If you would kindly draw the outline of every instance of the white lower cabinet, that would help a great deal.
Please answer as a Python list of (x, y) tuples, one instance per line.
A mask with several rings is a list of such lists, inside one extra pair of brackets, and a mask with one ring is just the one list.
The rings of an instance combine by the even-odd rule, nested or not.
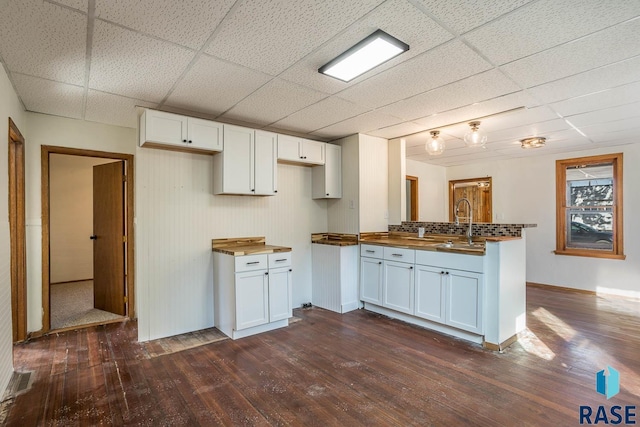
[(288, 325), (288, 320), (292, 315), (292, 274), (290, 253), (283, 253), (237, 256), (214, 252), (214, 325), (228, 336), (235, 339), (256, 334)]
[(383, 287), (383, 307), (404, 313), (410, 314), (414, 314), (414, 268), (413, 264), (384, 260)]
[(383, 266), (383, 261), (380, 259), (366, 257), (362, 256), (360, 262), (360, 299), (365, 302), (368, 302), (373, 304), (382, 305), (382, 288)]
[[(361, 300), (366, 303), (365, 307), (391, 316), (395, 311), (402, 320), (417, 322), (421, 325), (454, 334), (456, 329), (478, 335), (484, 334), (483, 316), (484, 298), (484, 256), (458, 254), (361, 244), (360, 291)], [(389, 310), (379, 311), (378, 306)], [(442, 327), (433, 324), (447, 325)]]

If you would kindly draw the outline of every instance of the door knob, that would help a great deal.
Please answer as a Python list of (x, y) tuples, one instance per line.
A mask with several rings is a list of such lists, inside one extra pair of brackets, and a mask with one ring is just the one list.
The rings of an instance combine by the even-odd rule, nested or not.
[(97, 235), (94, 235), (90, 236), (90, 239), (93, 240), (97, 240)]

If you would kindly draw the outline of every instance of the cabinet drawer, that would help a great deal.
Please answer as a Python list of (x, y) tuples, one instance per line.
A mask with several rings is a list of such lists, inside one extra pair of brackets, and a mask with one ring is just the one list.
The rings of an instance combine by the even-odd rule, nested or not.
[(268, 254), (268, 266), (271, 270), (271, 268), (285, 267), (291, 265), (291, 252), (281, 252), (279, 253)]
[(268, 269), (268, 263), (267, 254), (260, 254), (258, 255), (253, 255), (239, 256), (235, 257), (235, 273), (241, 272), (263, 269)]
[(383, 259), (384, 255), (383, 254), (383, 247), (374, 245), (361, 244), (361, 248), (360, 255), (363, 256), (373, 258)]
[(392, 247), (384, 247), (384, 259), (389, 260), (408, 263), (414, 263), (415, 259), (415, 250), (411, 249), (400, 248)]
[(438, 268), (451, 269), (483, 273), (484, 271), (484, 266), (485, 256), (428, 251), (417, 250), (415, 263), (419, 265), (433, 266)]

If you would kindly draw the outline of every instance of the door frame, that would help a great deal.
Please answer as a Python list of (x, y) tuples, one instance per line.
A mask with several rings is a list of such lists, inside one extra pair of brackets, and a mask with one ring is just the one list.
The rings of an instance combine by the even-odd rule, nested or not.
[(449, 222), (454, 222), (455, 216), (455, 207), (454, 205), (456, 201), (454, 198), (455, 184), (461, 184), (473, 182), (489, 182), (489, 188), (490, 198), (489, 196), (490, 221), (486, 223), (493, 223), (492, 195), (493, 184), (492, 181), (492, 177), (487, 176), (487, 177), (472, 178), (452, 180), (449, 180)]
[(411, 221), (419, 221), (419, 200), (418, 177), (409, 175), (406, 175), (406, 180), (411, 181), (410, 188), (411, 210), (408, 215)]
[(103, 158), (126, 161), (126, 215), (125, 219), (126, 229), (126, 274), (127, 298), (126, 307), (127, 317), (133, 320), (136, 316), (135, 309), (135, 261), (134, 204), (134, 155), (128, 154), (42, 145), (41, 150), (41, 189), (42, 211), (42, 290), (43, 312), (43, 327), (39, 334), (48, 333), (51, 329), (50, 320), (50, 199), (49, 168), (50, 154), (60, 154), (78, 156)]
[(27, 337), (26, 292), (26, 279), (27, 275), (26, 262), (25, 175), (25, 139), (11, 118), (8, 118), (8, 166), (9, 206), (10, 250), (12, 326), (13, 334), (13, 342), (24, 341)]

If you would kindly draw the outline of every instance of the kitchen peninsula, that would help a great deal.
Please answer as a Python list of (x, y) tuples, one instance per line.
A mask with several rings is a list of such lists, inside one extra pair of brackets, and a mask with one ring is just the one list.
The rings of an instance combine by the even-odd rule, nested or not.
[[(475, 235), (470, 246), (464, 236), (448, 234), (445, 228), (453, 225), (443, 222), (437, 233), (428, 234), (421, 238), (417, 237), (417, 228), (420, 223), (404, 223), (395, 230), (408, 230), (371, 233), (360, 233), (360, 296), (365, 309), (480, 344), (491, 350), (501, 350), (517, 340), (517, 334), (526, 328), (526, 269), (524, 228), (534, 225), (519, 225), (517, 232), (502, 235), (489, 231), (483, 236)], [(486, 228), (496, 225), (483, 224)]]
[(237, 339), (287, 326), (292, 313), (291, 248), (271, 245), (266, 245), (264, 237), (212, 239), (214, 282), (214, 321), (217, 328), (232, 339)]

